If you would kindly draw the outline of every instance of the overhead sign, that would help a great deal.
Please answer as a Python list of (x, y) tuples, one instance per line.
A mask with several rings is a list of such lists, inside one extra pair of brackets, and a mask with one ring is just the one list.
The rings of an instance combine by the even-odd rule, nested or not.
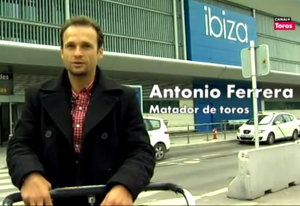
[(256, 26), (256, 21), (253, 17), (215, 6), (205, 3), (200, 2), (197, 0), (185, 0), (186, 16), (186, 20), (187, 46), (188, 60), (197, 61), (230, 65), (241, 66), (240, 53), (241, 49), (245, 48), (249, 43), (249, 39), (257, 41)]
[(9, 73), (0, 73), (0, 95), (12, 95), (13, 93), (13, 74)]

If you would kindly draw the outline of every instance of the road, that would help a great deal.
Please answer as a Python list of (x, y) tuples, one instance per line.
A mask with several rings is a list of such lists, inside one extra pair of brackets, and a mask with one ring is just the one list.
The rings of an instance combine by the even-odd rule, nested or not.
[[(178, 184), (189, 190), (194, 195), (197, 200), (197, 204), (203, 205), (212, 204), (241, 204), (241, 201), (232, 200), (226, 199), (226, 188), (235, 176), (238, 170), (237, 161), (237, 152), (241, 150), (253, 148), (253, 145), (246, 145), (240, 144), (235, 141), (228, 141), (222, 142), (208, 144), (192, 145), (180, 147), (174, 147), (167, 156), (167, 157), (164, 161), (158, 162), (152, 182), (170, 182)], [(150, 205), (184, 205), (185, 203), (182, 197), (178, 196), (171, 192), (145, 192), (141, 194), (136, 202), (137, 205), (145, 204)], [(13, 192), (17, 192), (17, 189), (14, 188), (11, 183), (6, 169), (2, 169), (0, 172), (0, 203), (5, 196)]]
[[(205, 144), (173, 148), (168, 155), (166, 160), (158, 163), (152, 182), (170, 182), (178, 184), (187, 189), (198, 199), (197, 204), (233, 204), (245, 204), (245, 202), (227, 199), (226, 196), (227, 187), (236, 175), (238, 170), (238, 166), (237, 155), (238, 151), (253, 148), (253, 145), (240, 144), (235, 141), (230, 141), (211, 144)], [(179, 196), (169, 192), (149, 192), (147, 197), (147, 193), (143, 193), (137, 201), (136, 204), (157, 205), (184, 205), (185, 201)], [(287, 143), (285, 142), (281, 142), (277, 144)], [(264, 148), (266, 145), (262, 145)], [(251, 204), (248, 201), (247, 204)]]
[(8, 170), (6, 169), (0, 169), (0, 201), (2, 204), (3, 199), (8, 195), (15, 192), (18, 192), (17, 188), (14, 187), (11, 182), (10, 178), (8, 174)]

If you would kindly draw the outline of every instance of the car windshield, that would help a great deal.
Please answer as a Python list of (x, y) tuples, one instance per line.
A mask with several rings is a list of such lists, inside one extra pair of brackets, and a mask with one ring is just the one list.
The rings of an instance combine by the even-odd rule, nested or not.
[[(258, 115), (258, 124), (261, 125), (266, 125), (270, 123), (272, 121), (273, 117), (272, 115)], [(254, 118), (252, 118), (250, 119), (245, 123), (248, 125), (254, 125)]]

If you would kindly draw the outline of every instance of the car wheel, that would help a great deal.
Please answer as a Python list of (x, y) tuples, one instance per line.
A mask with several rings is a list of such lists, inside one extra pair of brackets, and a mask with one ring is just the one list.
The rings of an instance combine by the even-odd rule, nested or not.
[(161, 143), (157, 143), (154, 147), (155, 151), (155, 159), (158, 161), (162, 160), (163, 159), (164, 159), (166, 151), (166, 149), (165, 145)]
[(274, 133), (271, 132), (271, 134), (270, 132), (267, 138), (267, 144), (271, 145), (274, 144), (275, 140), (275, 136)]
[(295, 141), (298, 139), (298, 131), (295, 129), (292, 135), (292, 140)]

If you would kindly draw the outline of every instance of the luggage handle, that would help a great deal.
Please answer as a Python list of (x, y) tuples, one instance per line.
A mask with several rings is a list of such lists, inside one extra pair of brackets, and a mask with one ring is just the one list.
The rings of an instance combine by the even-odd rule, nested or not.
[[(87, 196), (87, 197), (99, 195), (108, 193), (107, 192), (106, 187), (105, 185), (97, 185), (93, 186), (89, 186), (71, 187), (59, 188), (51, 190), (50, 193), (51, 197), (53, 198), (68, 197)], [(191, 205), (196, 205), (196, 203), (192, 195), (188, 190), (184, 189), (180, 186), (172, 183), (151, 183), (143, 190), (146, 191), (158, 191), (156, 190), (165, 191), (172, 191), (179, 194), (183, 195), (186, 201), (188, 206)], [(22, 201), (21, 193), (19, 191), (18, 193), (14, 193), (9, 195), (3, 200), (2, 205), (3, 206), (12, 206), (13, 204), (14, 203)]]

